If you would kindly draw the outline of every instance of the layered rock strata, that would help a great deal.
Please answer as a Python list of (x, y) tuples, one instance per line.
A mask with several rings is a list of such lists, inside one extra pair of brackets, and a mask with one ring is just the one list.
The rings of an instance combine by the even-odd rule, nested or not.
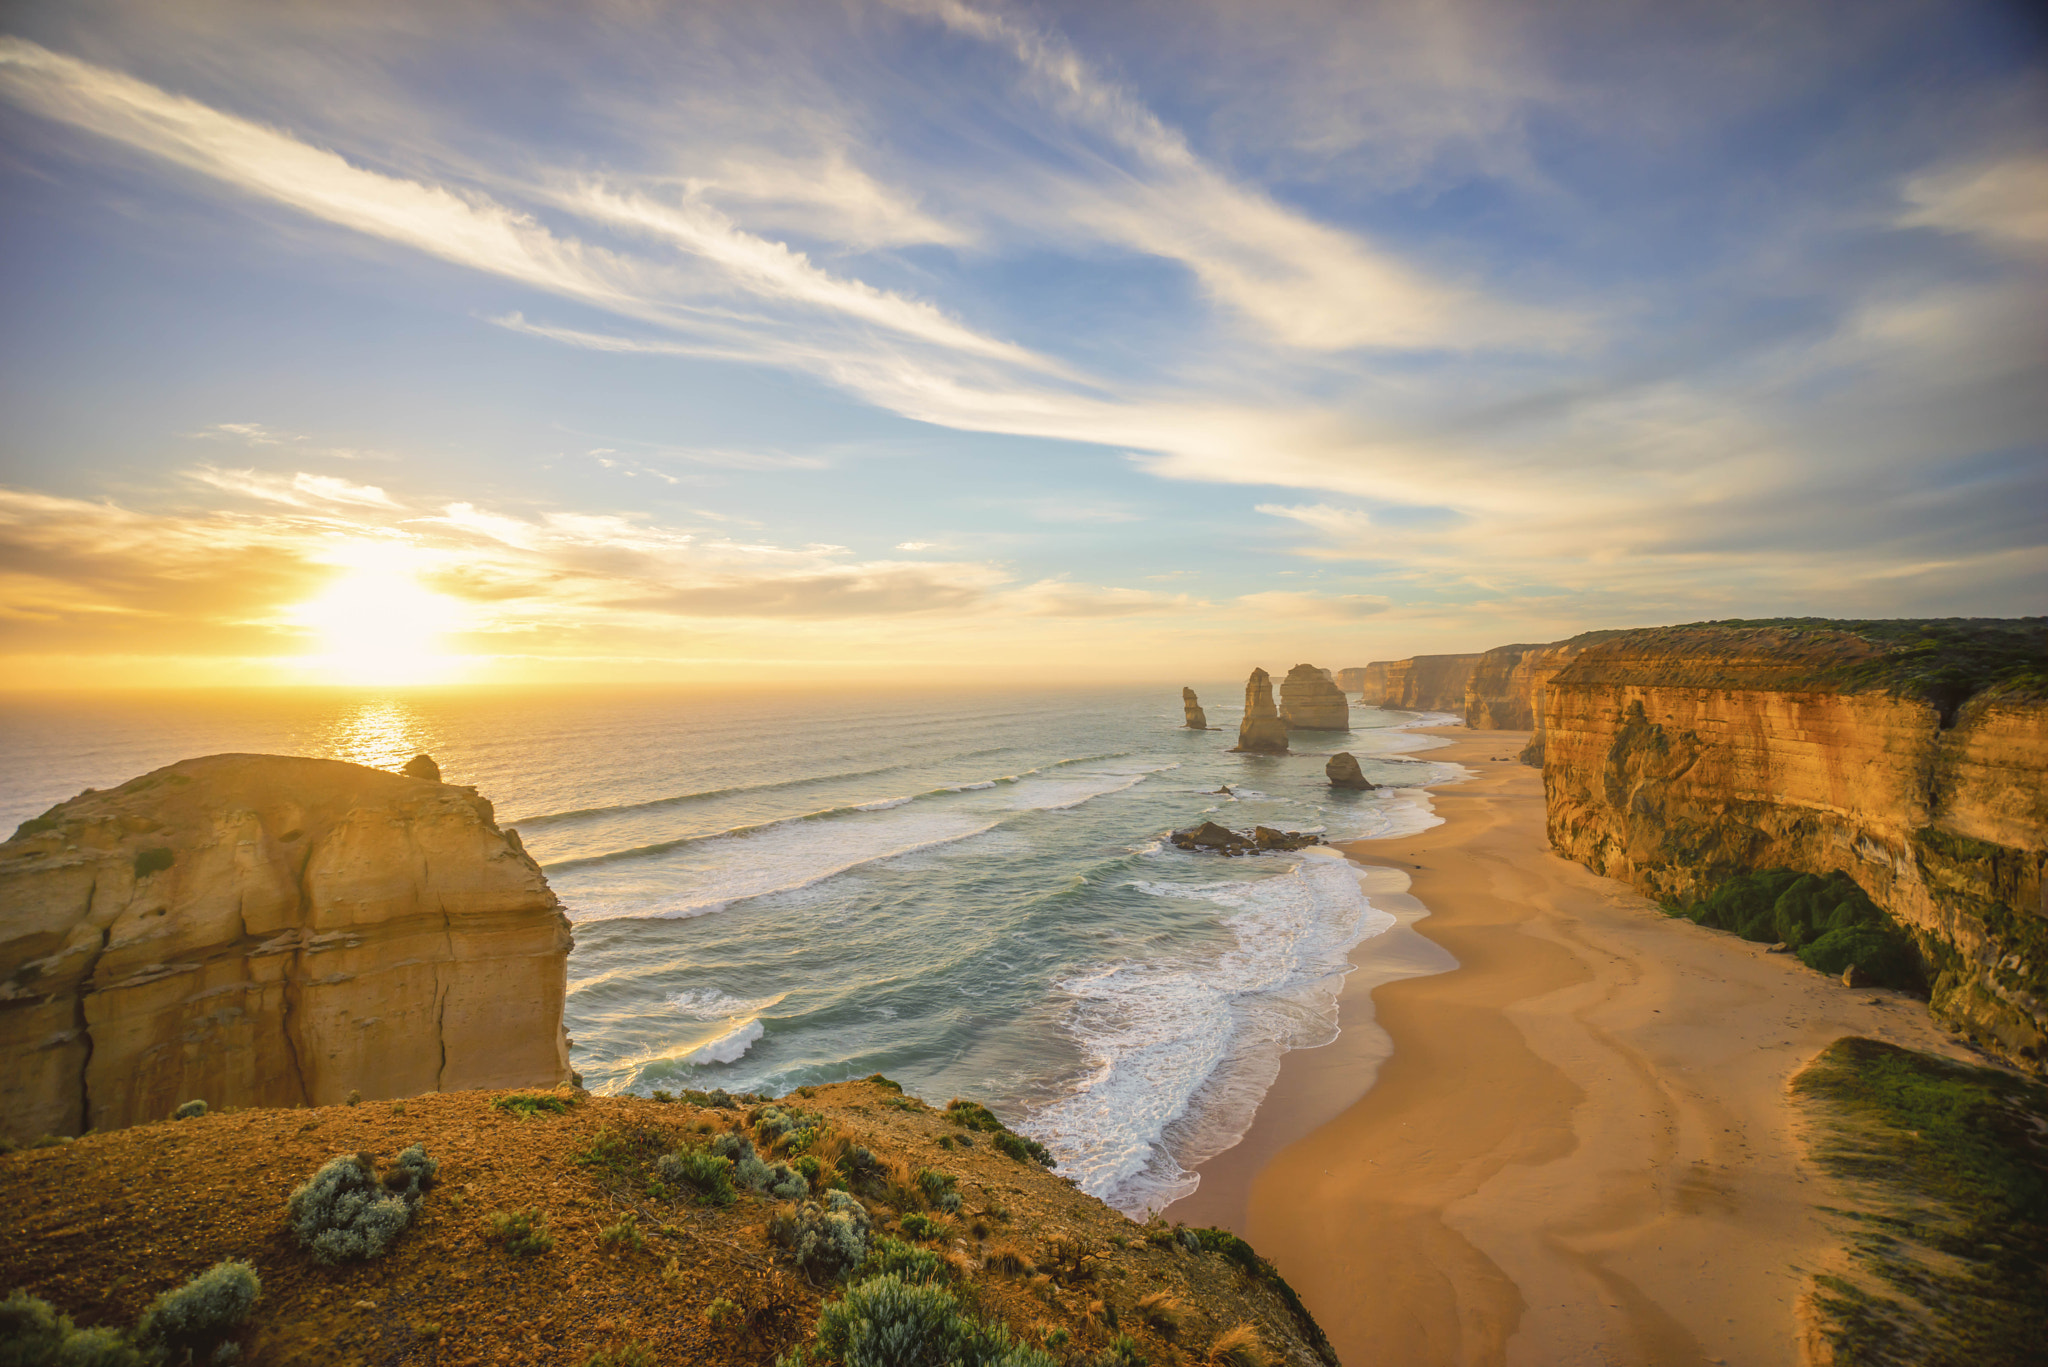
[(2041, 1068), (2048, 1040), (2048, 689), (2024, 680), (1994, 684), (1967, 696), (1940, 672), (1927, 683), (1903, 686), (1891, 666), (1908, 648), (1841, 630), (1707, 626), (1628, 632), (1585, 649), (1547, 680), (1543, 694), (1544, 777), (1550, 841), (1559, 852), (1655, 897), (1690, 899), (1739, 872), (1774, 867), (1847, 874), (1919, 940), (1936, 973), (1931, 1006), (1937, 1016), (2004, 1057)]
[(1254, 668), (1248, 679), (1243, 716), (1235, 752), (1286, 754), (1288, 747), (1288, 726), (1275, 707), (1270, 676), (1261, 668)]
[(1196, 693), (1191, 687), (1183, 687), (1182, 694), (1186, 728), (1202, 730), (1208, 729), (1205, 713), (1199, 705)]
[(1288, 727), (1294, 730), (1325, 730), (1348, 731), (1350, 726), (1348, 699), (1327, 671), (1309, 664), (1296, 664), (1282, 681), (1280, 693), (1280, 712)]
[(1464, 712), (1466, 685), (1479, 653), (1448, 655), (1421, 655), (1402, 660), (1374, 662), (1364, 667), (1361, 694), (1363, 705), (1404, 710)]
[(106, 792), (89, 791), (26, 823), (0, 850), (0, 1130), (17, 1141), (160, 1119), (189, 1098), (220, 1106), (287, 1106), (445, 1090), (555, 1084), (571, 1078), (562, 1023), (569, 924), (540, 870), (475, 791), (322, 759), (222, 754), (171, 765)]
[(1326, 764), (1326, 778), (1332, 788), (1362, 791), (1372, 791), (1376, 786), (1366, 779), (1355, 756), (1348, 752), (1339, 752), (1331, 757)]
[[(1346, 694), (1364, 692), (1373, 676), (1371, 667), (1350, 667), (1336, 671), (1335, 681)], [(1384, 669), (1380, 668), (1376, 686), (1384, 687)]]

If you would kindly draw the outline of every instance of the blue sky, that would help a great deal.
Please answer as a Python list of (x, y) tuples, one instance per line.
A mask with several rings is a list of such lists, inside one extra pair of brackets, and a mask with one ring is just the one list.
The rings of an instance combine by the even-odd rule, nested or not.
[(784, 5), (17, 4), (0, 27), (0, 405), (1, 645), (18, 686), (92, 681), (123, 660), (168, 683), (293, 677), (367, 638), (347, 614), (388, 593), (411, 655), (461, 659), (449, 677), (558, 679), (774, 676), (1199, 677), (1553, 638), (1591, 627), (1761, 614), (2020, 615), (2048, 603), (2048, 106), (2040, 28), (2020, 6), (1948, 4), (998, 4), (980, 0)]

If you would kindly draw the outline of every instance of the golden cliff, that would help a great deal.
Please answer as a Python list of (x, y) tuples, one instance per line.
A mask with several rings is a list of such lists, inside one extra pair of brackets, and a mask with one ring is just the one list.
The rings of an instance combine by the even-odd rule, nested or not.
[(571, 1078), (562, 1023), (569, 925), (540, 870), (475, 791), (329, 760), (223, 754), (171, 765), (106, 792), (89, 791), (24, 824), (0, 853), (0, 1128), (17, 1141), (158, 1120), (189, 1098), (236, 1106), (316, 1105), (444, 1090), (553, 1084)]
[(1406, 710), (1463, 712), (1467, 682), (1479, 653), (1448, 655), (1424, 655), (1402, 660), (1374, 662), (1364, 667), (1360, 674), (1362, 705)]
[(2039, 1069), (2048, 1055), (2048, 910), (2043, 881), (2048, 845), (2048, 623), (1711, 624), (1623, 633), (1579, 651), (1543, 684), (1544, 775), (1550, 840), (1560, 853), (1657, 898), (1691, 898), (1742, 871), (1777, 867), (1847, 874), (1918, 939), (1932, 969), (1934, 1014), (1989, 1049)]
[(1235, 751), (1257, 753), (1286, 753), (1288, 748), (1288, 728), (1274, 704), (1270, 675), (1261, 668), (1254, 668), (1248, 678), (1238, 741)]

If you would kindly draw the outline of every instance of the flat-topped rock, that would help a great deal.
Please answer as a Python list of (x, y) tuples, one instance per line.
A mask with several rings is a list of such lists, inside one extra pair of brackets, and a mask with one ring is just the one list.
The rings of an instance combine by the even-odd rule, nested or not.
[(87, 792), (26, 823), (0, 850), (0, 1131), (19, 1141), (160, 1119), (190, 1098), (221, 1106), (288, 1106), (466, 1088), (551, 1085), (571, 1078), (562, 1023), (569, 924), (543, 875), (475, 791), (331, 760), (232, 754), (182, 761), (105, 792)]
[(1280, 712), (1291, 730), (1349, 730), (1348, 700), (1330, 672), (1309, 664), (1296, 664), (1282, 681), (1280, 693)]

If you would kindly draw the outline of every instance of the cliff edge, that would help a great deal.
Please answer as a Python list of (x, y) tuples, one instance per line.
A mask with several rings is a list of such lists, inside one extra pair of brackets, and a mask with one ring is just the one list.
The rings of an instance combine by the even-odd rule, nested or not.
[(2048, 1055), (2048, 618), (2013, 621), (1718, 623), (1627, 632), (1582, 650), (1544, 684), (1543, 761), (1549, 838), (1559, 853), (1661, 899), (1692, 899), (1742, 872), (1772, 868), (1845, 873), (1918, 941), (1931, 971), (1931, 1007), (1938, 1018), (1987, 1049), (2039, 1070)]
[(185, 1100), (254, 1107), (333, 1104), (354, 1090), (375, 1099), (454, 1089), (556, 1084), (571, 1078), (562, 1023), (569, 924), (540, 870), (476, 791), (331, 760), (232, 754), (182, 761), (105, 792), (88, 791), (25, 823), (0, 853), (0, 1133), (21, 1142), (160, 1119)]

